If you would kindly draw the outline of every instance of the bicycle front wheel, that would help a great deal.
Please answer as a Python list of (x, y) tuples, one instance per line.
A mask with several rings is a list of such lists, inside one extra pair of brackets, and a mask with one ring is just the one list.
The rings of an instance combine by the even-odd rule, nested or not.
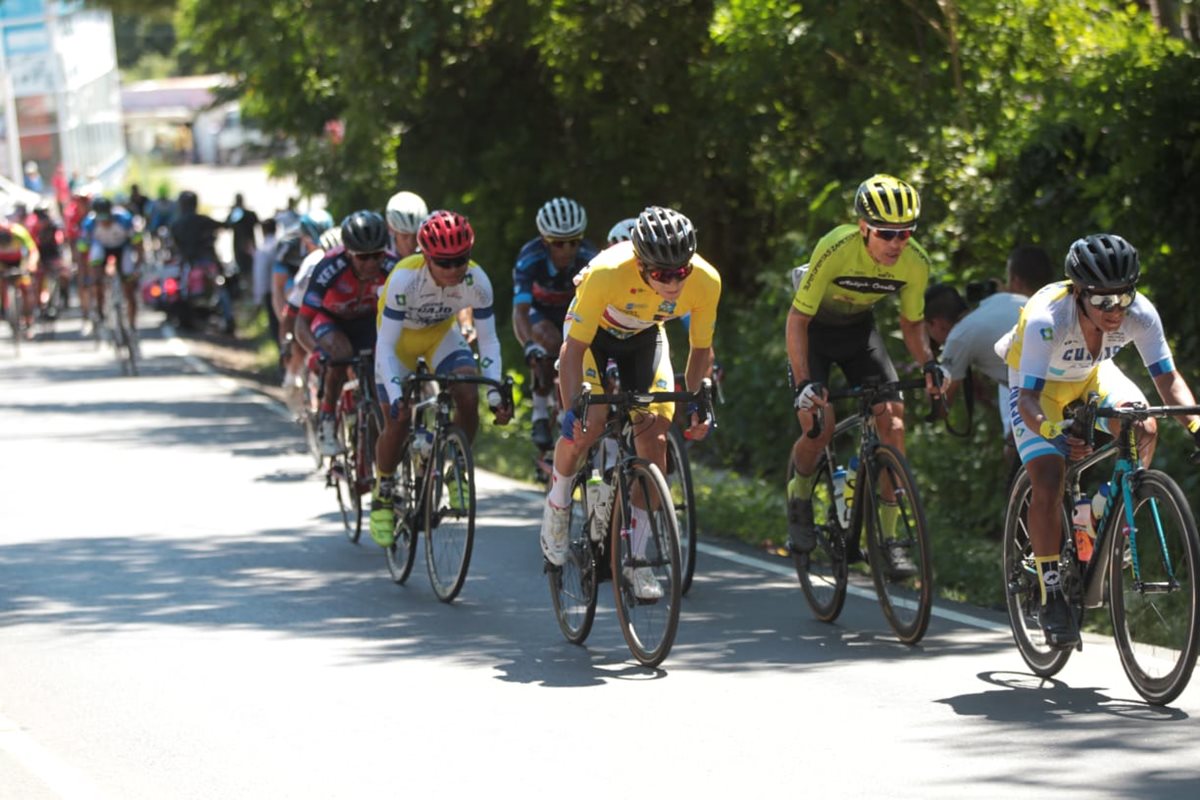
[(324, 457), (320, 450), (318, 434), (319, 416), (319, 392), (320, 376), (313, 372), (306, 369), (303, 377), (301, 421), (304, 429), (306, 443), (315, 468), (319, 469), (323, 463)]
[(566, 562), (560, 567), (547, 565), (547, 575), (557, 622), (565, 638), (573, 644), (583, 644), (590, 632), (595, 616), (598, 592), (596, 565), (590, 534), (589, 515), (598, 511), (587, 507), (584, 472), (580, 472), (576, 477), (572, 487), (568, 533), (569, 545)]
[(881, 445), (876, 448), (871, 461), (869, 493), (861, 499), (867, 503), (862, 514), (867, 531), (868, 551), (874, 584), (885, 618), (901, 642), (912, 645), (920, 641), (927, 629), (932, 609), (933, 591), (932, 559), (924, 511), (908, 464), (899, 452), (887, 445)]
[(694, 492), (689, 458), (682, 432), (673, 424), (668, 428), (667, 443), (666, 482), (674, 508), (679, 535), (681, 578), (681, 593), (686, 594), (690, 588), (695, 570), (697, 537)]
[(420, 530), (419, 514), (421, 494), (417, 472), (412, 462), (410, 447), (406, 446), (398, 468), (393, 504), (395, 523), (393, 543), (386, 551), (388, 567), (393, 581), (398, 584), (404, 584), (408, 578), (414, 565)]
[(460, 591), (466, 578), (472, 551), (475, 525), (475, 488), (472, 456), (465, 433), (460, 428), (452, 427), (443, 432), (436, 445), (425, 505), (425, 528), (427, 532), (426, 563), (431, 583), (437, 597), (444, 602), (452, 602)]
[(330, 471), (342, 516), (346, 535), (351, 542), (357, 542), (361, 535), (363, 510), (361, 494), (358, 490), (356, 477), (358, 440), (356, 420), (354, 414), (344, 414), (339, 408), (336, 428), (340, 453), (331, 459)]
[[(812, 551), (807, 553), (793, 552), (793, 559), (804, 597), (817, 619), (828, 623), (836, 620), (844, 606), (848, 579), (848, 562), (846, 554), (846, 540), (840, 524), (834, 499), (833, 481), (828, 461), (823, 454), (817, 463), (812, 492), (813, 514), (816, 544)], [(790, 484), (796, 473), (794, 462), (789, 453), (786, 475)]]
[(1128, 528), (1124, 501), (1118, 503), (1110, 530), (1113, 535), (1112, 556), (1109, 566), (1110, 607), (1115, 637), (1124, 670), (1138, 693), (1149, 703), (1163, 705), (1175, 699), (1187, 686), (1195, 664), (1200, 636), (1197, 608), (1200, 601), (1196, 574), (1200, 548), (1194, 518), (1183, 492), (1172, 478), (1158, 470), (1146, 470), (1135, 481), (1132, 533)]
[[(1006, 604), (1013, 637), (1022, 658), (1032, 671), (1040, 677), (1049, 677), (1058, 673), (1067, 662), (1073, 650), (1048, 646), (1040, 625), (1041, 591), (1028, 526), (1028, 512), (1032, 491), (1031, 479), (1025, 469), (1021, 468), (1013, 481), (1005, 517), (1002, 551), (1003, 578), (1006, 591)], [(1061, 522), (1063, 526), (1068, 525), (1064, 516)]]
[[(619, 490), (630, 494), (616, 498), (614, 513), (617, 517), (612, 528), (611, 562), (617, 615), (624, 638), (635, 659), (644, 666), (653, 667), (661, 663), (669, 653), (676, 635), (680, 612), (681, 582), (677, 525), (665, 480), (656, 465), (638, 461), (625, 468), (626, 475)], [(645, 510), (634, 511), (634, 498), (645, 505)]]

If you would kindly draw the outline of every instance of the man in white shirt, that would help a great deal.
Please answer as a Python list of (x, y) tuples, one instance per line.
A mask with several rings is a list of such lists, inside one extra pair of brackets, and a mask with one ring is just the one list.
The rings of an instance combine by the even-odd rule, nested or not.
[(1016, 247), (1009, 255), (1006, 267), (1007, 285), (985, 299), (972, 311), (955, 288), (947, 284), (937, 284), (928, 289), (925, 296), (925, 319), (930, 339), (941, 346), (941, 363), (949, 371), (951, 382), (946, 393), (947, 403), (952, 402), (969, 369), (987, 376), (998, 385), (998, 408), (1006, 440), (1011, 432), (1011, 423), (1008, 411), (1008, 370), (1002, 359), (995, 354), (995, 342), (1013, 328), (1028, 297), (1055, 278), (1055, 271), (1048, 255), (1040, 246), (1024, 245)]

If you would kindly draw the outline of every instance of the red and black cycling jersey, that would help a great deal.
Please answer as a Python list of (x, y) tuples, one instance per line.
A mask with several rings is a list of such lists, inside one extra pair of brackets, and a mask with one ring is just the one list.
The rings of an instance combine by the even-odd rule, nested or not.
[(321, 323), (329, 321), (337, 322), (358, 320), (368, 318), (373, 320), (376, 315), (379, 294), (397, 260), (394, 254), (388, 253), (383, 260), (378, 276), (366, 284), (358, 278), (352, 267), (349, 252), (339, 248), (332, 251), (315, 266), (299, 312), (315, 331)]

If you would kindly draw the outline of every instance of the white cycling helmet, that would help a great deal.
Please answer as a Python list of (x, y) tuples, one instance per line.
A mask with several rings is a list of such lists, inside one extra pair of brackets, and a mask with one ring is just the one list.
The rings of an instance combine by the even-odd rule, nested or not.
[(568, 239), (582, 237), (587, 225), (587, 216), (582, 206), (572, 199), (561, 197), (546, 202), (538, 212), (536, 218), (537, 229), (542, 236), (548, 239)]
[(611, 245), (630, 240), (637, 221), (637, 218), (627, 218), (616, 223), (610, 230), (607, 236), (607, 243)]
[(401, 191), (391, 197), (386, 208), (386, 215), (388, 226), (399, 233), (417, 234), (421, 224), (428, 215), (428, 210), (425, 201), (417, 194), (407, 191)]

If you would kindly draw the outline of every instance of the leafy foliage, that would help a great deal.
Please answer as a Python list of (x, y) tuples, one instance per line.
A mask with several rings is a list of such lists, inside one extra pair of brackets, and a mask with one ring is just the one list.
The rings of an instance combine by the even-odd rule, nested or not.
[[(337, 210), (380, 205), (401, 186), (470, 215), (478, 233), (477, 253), (505, 297), (513, 256), (533, 231), (533, 213), (546, 198), (567, 193), (586, 205), (596, 234), (650, 202), (677, 206), (698, 224), (702, 252), (721, 269), (726, 289), (716, 344), (731, 386), (713, 459), (753, 480), (777, 481), (795, 425), (789, 412), (783, 367), (783, 323), (788, 297), (785, 270), (804, 260), (819, 235), (848, 218), (854, 186), (873, 171), (889, 171), (916, 183), (923, 197), (921, 240), (934, 257), (940, 279), (958, 282), (1000, 275), (1010, 247), (1032, 241), (1059, 255), (1076, 237), (1102, 228), (1119, 232), (1142, 250), (1147, 292), (1158, 304), (1182, 365), (1200, 358), (1200, 336), (1187, 292), (1171, 291), (1200, 255), (1200, 104), (1200, 65), (1194, 44), (1136, 4), (1104, 0), (807, 0), (522, 0), (365, 0), (351, 6), (331, 0), (180, 0), (180, 39), (187, 56), (235, 75), (248, 112), (296, 140), (299, 152), (285, 164), (309, 190), (326, 192)], [(911, 449), (938, 534), (983, 542), (1000, 512), (997, 431), (983, 420), (965, 446), (910, 423)], [(984, 579), (969, 570), (951, 582), (966, 588)], [(883, 309), (881, 328), (894, 331), (894, 309)], [(344, 139), (329, 136), (331, 120), (344, 123)]]

